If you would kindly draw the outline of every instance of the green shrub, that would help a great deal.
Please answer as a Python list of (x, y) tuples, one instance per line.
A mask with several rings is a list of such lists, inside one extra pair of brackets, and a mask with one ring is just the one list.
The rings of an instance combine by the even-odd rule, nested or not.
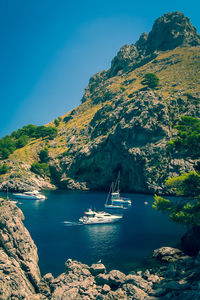
[(37, 138), (41, 138), (42, 136), (42, 138), (47, 137), (50, 139), (52, 139), (56, 137), (57, 133), (57, 129), (55, 127), (49, 126), (45, 127), (47, 126), (38, 126), (34, 134), (33, 133), (33, 137)]
[(156, 74), (152, 73), (148, 73), (144, 75), (144, 78), (142, 82), (141, 83), (146, 86), (147, 86), (152, 89), (156, 88), (159, 84), (159, 79)]
[(34, 162), (31, 166), (30, 170), (36, 174), (37, 174), (43, 177), (48, 176), (50, 176), (50, 169), (48, 164), (46, 163), (42, 163)]
[(4, 164), (0, 166), (0, 175), (2, 175), (6, 173), (7, 173), (7, 172), (9, 168), (6, 164)]
[[(195, 225), (200, 226), (200, 161), (197, 161), (194, 167), (196, 171), (192, 171), (189, 173), (184, 173), (179, 176), (166, 180), (166, 185), (172, 188), (175, 192), (177, 196), (185, 196), (179, 201), (171, 201), (163, 198), (156, 195), (154, 199), (155, 200), (153, 205), (154, 209), (167, 213), (172, 221), (186, 225)], [(185, 155), (189, 157), (198, 158), (199, 160), (200, 154), (200, 120), (196, 118), (188, 116), (182, 116), (177, 126), (175, 127), (178, 131), (178, 137), (168, 143), (168, 150), (171, 151), (174, 149), (184, 151)]]
[(167, 213), (172, 221), (183, 224), (188, 225), (195, 225), (200, 226), (200, 173), (193, 171), (189, 173), (185, 173), (177, 177), (170, 178), (166, 181), (166, 185), (172, 187), (176, 192), (176, 196), (183, 196), (187, 197), (177, 202), (162, 198), (162, 197), (155, 195), (154, 199), (153, 208), (162, 212)]
[(200, 119), (189, 116), (181, 116), (181, 119), (175, 127), (178, 130), (178, 134), (177, 138), (169, 142), (168, 143), (168, 148), (169, 152), (173, 150), (174, 149), (184, 152), (184, 155), (190, 157), (196, 158), (200, 157)]
[(28, 125), (23, 127), (23, 128), (13, 132), (12, 132), (11, 136), (7, 135), (1, 139), (0, 140), (0, 159), (7, 159), (16, 149), (24, 147), (30, 140), (32, 138), (41, 138), (47, 137), (45, 138), (51, 139), (55, 138), (57, 134), (57, 130), (55, 127), (49, 126), (37, 126), (30, 124)]
[(21, 148), (25, 146), (28, 142), (29, 140), (28, 136), (24, 135), (20, 136), (16, 142), (16, 148)]
[(49, 155), (48, 148), (46, 147), (40, 151), (39, 155), (40, 161), (41, 163), (45, 163), (48, 162), (49, 158)]
[(0, 158), (3, 159), (7, 159), (11, 153), (8, 149), (4, 148), (0, 149)]
[(58, 118), (54, 120), (54, 123), (56, 127), (59, 125), (61, 120), (62, 120), (61, 117), (58, 117)]

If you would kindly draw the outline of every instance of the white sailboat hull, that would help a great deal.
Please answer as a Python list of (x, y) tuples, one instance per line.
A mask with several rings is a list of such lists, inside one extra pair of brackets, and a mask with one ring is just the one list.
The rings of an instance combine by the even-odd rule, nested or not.
[(108, 204), (103, 205), (106, 207), (104, 208), (108, 208), (119, 209), (124, 209), (123, 205), (116, 205)]
[(112, 200), (112, 203), (117, 205), (121, 205), (119, 204), (124, 205), (131, 205), (131, 201), (129, 200), (119, 199), (115, 199), (117, 200)]
[[(130, 199), (121, 197), (120, 194), (119, 188), (120, 180), (120, 174), (119, 172), (116, 182), (111, 184), (107, 199), (105, 204), (105, 208), (112, 209), (126, 209), (130, 207), (131, 205), (132, 204)], [(110, 204), (108, 204), (109, 200), (110, 198)]]

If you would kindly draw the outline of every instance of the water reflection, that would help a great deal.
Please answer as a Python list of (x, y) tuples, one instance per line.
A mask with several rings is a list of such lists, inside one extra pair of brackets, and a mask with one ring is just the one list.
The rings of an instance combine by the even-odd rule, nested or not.
[(119, 223), (117, 224), (109, 224), (101, 225), (103, 224), (93, 225), (88, 225), (84, 226), (85, 233), (87, 236), (87, 240), (89, 244), (88, 246), (92, 249), (96, 249), (99, 253), (103, 254), (104, 250), (109, 251), (109, 249), (112, 249), (118, 245), (120, 240), (121, 232), (121, 224)]

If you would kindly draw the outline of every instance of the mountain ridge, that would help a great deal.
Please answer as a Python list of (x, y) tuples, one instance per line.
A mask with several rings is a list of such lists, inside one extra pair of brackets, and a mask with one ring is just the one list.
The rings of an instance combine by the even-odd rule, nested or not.
[[(17, 150), (4, 162), (9, 164), (10, 168), (8, 173), (0, 176), (0, 189), (23, 190), (29, 188), (53, 188), (57, 187), (71, 189), (107, 189), (120, 169), (122, 176), (121, 191), (133, 192), (168, 193), (163, 183), (168, 176), (175, 176), (181, 172), (193, 170), (196, 161), (186, 159), (177, 154), (173, 157), (169, 157), (166, 150), (167, 142), (177, 134), (174, 127), (182, 114), (200, 118), (200, 66), (199, 62), (200, 54), (200, 38), (196, 30), (189, 21), (182, 13), (177, 12), (166, 14), (156, 20), (150, 33), (141, 35), (135, 45), (126, 45), (122, 47), (112, 61), (110, 70), (102, 71), (92, 76), (86, 88), (80, 105), (62, 117), (57, 127), (58, 135), (52, 140), (44, 139), (34, 140), (23, 148)], [(49, 150), (49, 165), (54, 168), (57, 179), (53, 186), (48, 177), (43, 177), (36, 175), (30, 171), (30, 167), (33, 162), (39, 160), (39, 151), (47, 146)], [(143, 77), (146, 73), (155, 73), (160, 79), (159, 87), (154, 90), (144, 87), (141, 82)], [(163, 30), (170, 39), (167, 45), (164, 33), (162, 36), (165, 44), (158, 38)], [(54, 121), (48, 125), (55, 126)], [(20, 172), (20, 176), (14, 176)]]

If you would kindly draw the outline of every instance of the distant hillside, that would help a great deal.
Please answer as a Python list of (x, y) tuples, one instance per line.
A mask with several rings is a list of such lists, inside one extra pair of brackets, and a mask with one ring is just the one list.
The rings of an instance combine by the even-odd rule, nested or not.
[[(167, 145), (177, 134), (175, 127), (182, 114), (200, 118), (200, 37), (188, 19), (180, 12), (166, 14), (155, 21), (152, 31), (148, 34), (143, 33), (135, 45), (124, 45), (112, 61), (110, 70), (100, 72), (90, 78), (89, 84), (86, 88), (80, 105), (70, 112), (47, 125), (57, 128), (57, 136), (51, 140), (49, 137), (33, 138), (23, 147), (16, 150), (6, 159), (0, 162), (9, 167), (5, 174), (0, 175), (0, 189), (25, 190), (29, 188), (52, 188), (56, 187), (71, 189), (107, 189), (112, 181), (116, 178), (118, 171), (121, 171), (121, 189), (128, 192), (133, 191), (155, 193), (163, 193), (168, 192), (163, 184), (165, 179), (193, 169), (196, 162), (194, 158), (186, 158), (183, 153), (177, 151), (169, 152)], [(155, 73), (159, 79), (159, 86), (153, 90), (142, 85), (143, 76), (148, 73)], [(48, 167), (50, 172), (35, 174), (31, 166), (34, 162), (38, 162), (38, 169), (44, 162)], [(42, 162), (40, 152), (45, 149), (49, 158)]]

